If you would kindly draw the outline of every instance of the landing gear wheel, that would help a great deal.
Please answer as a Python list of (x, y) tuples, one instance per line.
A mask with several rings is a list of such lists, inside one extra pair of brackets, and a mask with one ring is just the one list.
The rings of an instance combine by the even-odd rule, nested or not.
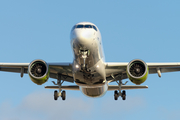
[(114, 92), (114, 100), (118, 100), (119, 94), (118, 96), (118, 91), (116, 89)]
[(58, 98), (58, 93), (55, 89), (54, 94), (54, 100), (57, 100)]
[(66, 92), (64, 91), (63, 90), (61, 94), (62, 100), (65, 100), (66, 98)]
[(122, 93), (122, 100), (126, 100), (126, 91), (123, 90)]

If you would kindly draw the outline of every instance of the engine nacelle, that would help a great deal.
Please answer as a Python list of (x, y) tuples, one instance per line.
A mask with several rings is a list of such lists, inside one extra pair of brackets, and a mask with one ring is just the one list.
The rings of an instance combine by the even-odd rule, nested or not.
[(49, 77), (49, 67), (45, 61), (38, 59), (39, 60), (35, 60), (30, 63), (28, 67), (28, 73), (32, 81), (38, 85), (41, 85), (47, 81)]
[(140, 85), (141, 83), (145, 82), (148, 76), (149, 69), (148, 68), (148, 67), (145, 62), (139, 59), (134, 59), (136, 60), (133, 60), (128, 64), (127, 69), (127, 73), (128, 77), (131, 81), (132, 82), (136, 84), (136, 85)]

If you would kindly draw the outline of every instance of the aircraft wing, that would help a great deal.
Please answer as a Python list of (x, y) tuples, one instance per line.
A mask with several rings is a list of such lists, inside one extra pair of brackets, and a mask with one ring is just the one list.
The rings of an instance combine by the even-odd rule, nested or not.
[(158, 73), (158, 71), (159, 69), (161, 73), (171, 72), (180, 71), (180, 63), (147, 63), (147, 64), (149, 68), (149, 74)]
[[(68, 82), (74, 82), (72, 75), (72, 68), (71, 63), (46, 63), (49, 65), (50, 71), (50, 78), (58, 79), (56, 78), (58, 78), (58, 74), (61, 74), (61, 79)], [(24, 73), (27, 74), (28, 72), (28, 67), (30, 63), (0, 63), (0, 71), (9, 72), (20, 73), (20, 75), (22, 78)]]
[[(128, 63), (118, 63), (108, 62), (110, 63), (105, 63), (106, 69), (106, 74), (107, 78), (105, 78), (109, 81), (110, 81), (114, 78), (122, 77), (122, 79), (124, 79), (128, 78), (127, 73), (126, 75), (126, 71)], [(157, 73), (159, 77), (161, 77), (161, 73), (172, 72), (180, 71), (180, 63), (146, 63), (149, 69), (149, 74), (152, 74)]]

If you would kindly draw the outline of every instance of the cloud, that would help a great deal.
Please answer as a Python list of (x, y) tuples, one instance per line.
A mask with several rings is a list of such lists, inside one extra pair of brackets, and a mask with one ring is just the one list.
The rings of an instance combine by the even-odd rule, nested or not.
[(135, 114), (135, 113), (139, 114), (139, 110), (140, 111), (146, 108), (147, 103), (146, 102), (144, 98), (139, 96), (134, 97), (132, 96), (127, 96), (127, 100), (123, 101), (119, 96), (119, 100), (116, 101), (111, 98), (113, 97), (109, 97), (103, 100), (99, 106), (99, 109), (96, 108), (96, 111), (101, 111), (98, 116), (102, 116), (106, 119), (111, 119), (109, 118), (116, 119), (125, 119), (131, 114)]
[(73, 117), (78, 115), (80, 113), (83, 115), (88, 115), (89, 111), (90, 110), (91, 110), (92, 103), (89, 101), (88, 103), (84, 101), (80, 98), (70, 98), (65, 101), (60, 101), (62, 100), (56, 101), (55, 100), (54, 102), (52, 93), (48, 92), (41, 92), (43, 91), (39, 92), (33, 93), (25, 97), (20, 104), (16, 106), (12, 106), (11, 102), (3, 102), (5, 103), (1, 104), (0, 111), (0, 119), (3, 120), (25, 120), (23, 119), (30, 120), (44, 120), (55, 119), (53, 120), (60, 119), (65, 119), (69, 120), (73, 119)]
[(52, 120), (63, 119), (69, 120), (76, 119), (80, 120), (87, 119), (85, 120), (92, 119), (109, 119), (114, 117), (117, 118), (123, 118), (123, 116), (119, 116), (119, 113), (123, 114), (124, 116), (130, 112), (135, 111), (144, 107), (146, 104), (145, 100), (141, 97), (130, 97), (129, 95), (126, 101), (119, 100), (115, 102), (112, 98), (108, 97), (108, 95), (98, 99), (84, 97), (83, 95), (79, 97), (76, 97), (68, 93), (68, 99), (65, 101), (60, 100), (56, 101), (53, 100), (53, 96), (52, 92), (44, 91), (40, 91), (28, 95), (23, 99), (21, 103), (15, 106), (12, 105), (10, 101), (3, 102), (0, 106), (0, 119), (3, 120), (25, 120), (23, 119), (30, 120), (45, 120), (54, 119)]

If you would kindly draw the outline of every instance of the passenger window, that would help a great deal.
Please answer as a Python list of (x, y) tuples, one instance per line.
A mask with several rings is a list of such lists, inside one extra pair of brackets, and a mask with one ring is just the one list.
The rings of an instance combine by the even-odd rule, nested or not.
[(93, 28), (94, 29), (97, 31), (97, 29), (94, 25)]
[(84, 25), (77, 25), (76, 28), (83, 28)]

